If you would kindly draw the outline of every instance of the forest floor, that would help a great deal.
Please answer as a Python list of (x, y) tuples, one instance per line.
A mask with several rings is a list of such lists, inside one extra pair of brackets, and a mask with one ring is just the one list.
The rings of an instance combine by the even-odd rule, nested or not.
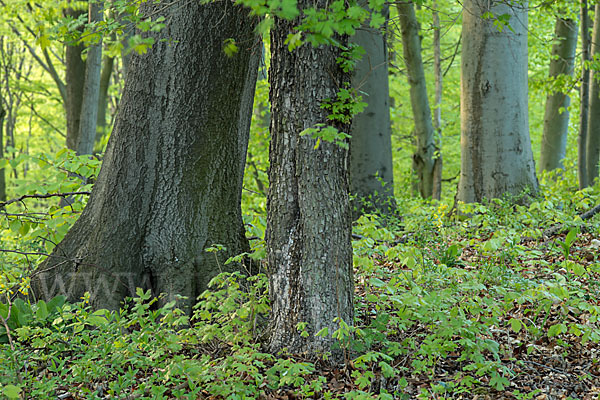
[[(386, 224), (371, 216), (362, 217), (354, 227), (355, 321), (340, 341), (346, 362), (332, 367), (324, 355), (317, 359), (291, 354), (270, 355), (263, 351), (257, 328), (268, 315), (267, 278), (259, 275), (250, 289), (242, 290), (235, 274), (216, 279), (214, 288), (201, 299), (189, 329), (184, 315), (170, 304), (157, 309), (148, 293), (140, 292), (123, 313), (90, 310), (85, 301), (75, 304), (12, 304), (22, 317), (13, 316), (12, 343), (0, 344), (0, 393), (11, 399), (175, 399), (386, 399), (600, 399), (600, 217), (582, 220), (574, 206), (557, 211), (550, 202), (522, 207), (500, 202), (488, 207), (476, 206), (469, 219), (449, 218), (440, 205), (406, 207), (401, 220)], [(264, 249), (264, 241), (255, 240), (253, 249)], [(560, 223), (564, 229), (551, 230)]]

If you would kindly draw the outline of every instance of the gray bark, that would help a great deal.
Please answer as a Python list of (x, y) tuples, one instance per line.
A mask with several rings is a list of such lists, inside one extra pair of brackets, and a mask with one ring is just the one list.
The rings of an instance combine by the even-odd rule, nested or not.
[[(66, 107), (67, 133), (66, 142), (67, 148), (76, 151), (79, 140), (78, 138), (84, 87), (86, 63), (82, 60), (82, 53), (85, 48), (83, 44), (77, 44), (71, 43), (66, 45), (65, 55), (66, 73), (65, 71), (66, 93)], [(86, 12), (83, 10), (77, 10), (70, 8), (65, 10), (65, 13), (75, 19)]]
[[(546, 102), (540, 161), (541, 170), (563, 169), (562, 161), (565, 157), (568, 131), (570, 97), (561, 91), (549, 93)], [(577, 21), (570, 19), (564, 19), (559, 16), (556, 20), (555, 35), (555, 42), (552, 49), (552, 58), (550, 62), (549, 73), (549, 78), (555, 78), (561, 75), (573, 76), (575, 53), (577, 42)]]
[(416, 148), (413, 158), (413, 170), (417, 177), (417, 185), (420, 195), (424, 198), (430, 198), (433, 194), (434, 172), (436, 160), (435, 155), (437, 149), (434, 137), (434, 131), (432, 123), (431, 111), (427, 95), (427, 91), (421, 52), (421, 46), (419, 34), (419, 25), (415, 13), (413, 1), (397, 3), (398, 14), (402, 33), (403, 52), (407, 70), (407, 74), (410, 90), (411, 103), (415, 127)]
[(105, 56), (104, 59), (100, 79), (99, 97), (98, 104), (96, 134), (95, 142), (99, 143), (107, 132), (108, 129), (106, 119), (106, 114), (108, 103), (108, 91), (111, 77), (114, 65), (114, 57)]
[(391, 141), (391, 126), (389, 110), (389, 93), (387, 48), (384, 36), (380, 30), (369, 28), (367, 23), (351, 38), (352, 42), (362, 47), (366, 52), (356, 66), (353, 74), (352, 85), (357, 88), (368, 105), (364, 111), (353, 118), (351, 131), (350, 156), (350, 192), (356, 196), (354, 216), (358, 218), (364, 211), (373, 211), (378, 210), (385, 213), (392, 211), (394, 207), (393, 167)]
[[(520, 2), (490, 2), (486, 0), (469, 0), (464, 2), (461, 72), (461, 170), (457, 198), (464, 202), (480, 202), (485, 199), (498, 198), (508, 195), (519, 195), (526, 187), (534, 194), (538, 187), (530, 141), (528, 124), (527, 45), (527, 5)], [(487, 11), (495, 15), (510, 14), (510, 29), (506, 27), (500, 31), (491, 18), (481, 18)]]
[[(156, 44), (144, 55), (133, 54), (113, 133), (110, 138), (102, 167), (87, 206), (79, 219), (39, 269), (31, 285), (36, 294), (47, 298), (61, 293), (76, 301), (86, 290), (91, 293), (93, 306), (116, 309), (124, 297), (132, 294), (136, 287), (151, 288), (154, 294), (167, 293), (167, 300), (179, 295), (188, 296), (182, 306), (188, 310), (198, 295), (205, 290), (210, 279), (223, 270), (238, 269), (239, 265), (223, 265), (228, 257), (248, 250), (241, 215), (241, 183), (250, 116), (256, 70), (259, 44), (254, 32), (255, 22), (247, 17), (247, 11), (228, 2), (219, 2), (202, 5), (198, 2), (187, 2), (176, 7), (166, 7), (148, 2), (141, 11), (147, 15), (164, 15), (169, 24), (156, 37)], [(233, 37), (239, 45), (239, 52), (230, 58), (223, 53), (223, 40)], [(214, 244), (221, 244), (227, 249), (215, 254), (204, 251)]]
[[(592, 70), (590, 78), (589, 107), (586, 141), (586, 171), (588, 184), (592, 185), (599, 174), (598, 165), (600, 158), (600, 73), (596, 70)], [(595, 5), (595, 17), (591, 43), (591, 55), (592, 59), (600, 57), (600, 2)]]
[[(340, 354), (332, 349), (333, 339), (331, 335), (339, 327), (334, 319), (339, 317), (351, 325), (353, 318), (353, 287), (351, 233), (351, 219), (348, 194), (347, 163), (347, 150), (333, 144), (324, 142), (315, 150), (315, 139), (298, 134), (318, 123), (332, 124), (327, 118), (328, 112), (320, 108), (320, 101), (329, 98), (334, 98), (346, 79), (336, 62), (339, 49), (323, 45), (315, 48), (306, 43), (291, 53), (284, 42), (288, 34), (299, 21), (276, 20), (271, 31), (271, 44), (270, 95), (272, 111), (269, 180), (270, 184), (267, 205), (267, 226), (266, 237), (272, 311), (268, 347), (274, 353), (285, 348), (292, 353), (320, 354), (333, 351), (333, 359), (339, 359)], [(306, 322), (309, 336), (304, 339), (296, 329), (299, 322)], [(315, 3), (302, 0), (298, 3), (301, 9), (310, 5), (325, 7), (325, 0), (319, 0)], [(322, 338), (314, 335), (325, 327), (329, 334)], [(348, 132), (349, 127), (337, 124), (337, 129)], [(337, 38), (343, 45), (346, 38)]]
[[(100, 80), (102, 61), (102, 39), (97, 43), (93, 44), (88, 47), (85, 70), (81, 109), (77, 146), (77, 155), (92, 154), (96, 135), (96, 126), (98, 118), (98, 111), (100, 95)], [(102, 5), (95, 1), (90, 1), (88, 14), (89, 18), (88, 22), (91, 23), (102, 21)]]
[[(3, 134), (4, 130), (4, 121), (6, 114), (6, 112), (3, 106), (1, 96), (0, 97), (0, 159), (4, 157), (4, 150), (3, 146), (4, 138)], [(6, 201), (6, 181), (5, 170), (4, 168), (0, 168), (0, 202)]]
[(442, 142), (442, 123), (441, 110), (443, 86), (443, 78), (441, 58), (441, 48), (440, 27), (439, 14), (437, 10), (438, 4), (434, 0), (432, 13), (433, 25), (434, 70), (435, 80), (435, 93), (434, 102), (433, 125), (437, 147), (439, 150), (434, 167), (433, 180), (432, 198), (440, 200), (442, 191), (442, 169), (443, 161), (441, 152)]
[(589, 106), (589, 90), (590, 72), (586, 65), (589, 60), (590, 48), (590, 43), (591, 39), (589, 30), (590, 20), (588, 13), (588, 4), (587, 0), (581, 0), (581, 24), (582, 46), (581, 56), (582, 60), (582, 78), (580, 88), (580, 107), (579, 122), (578, 145), (578, 172), (579, 190), (589, 186), (587, 174), (586, 147)]

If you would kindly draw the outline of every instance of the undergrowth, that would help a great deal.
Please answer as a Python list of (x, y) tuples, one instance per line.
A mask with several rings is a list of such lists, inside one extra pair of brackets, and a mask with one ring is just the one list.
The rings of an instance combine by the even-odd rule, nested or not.
[[(495, 200), (487, 204), (460, 205), (450, 215), (451, 204), (398, 199), (399, 219), (384, 220), (368, 214), (355, 223), (354, 259), (355, 275), (355, 318), (352, 325), (343, 327), (338, 336), (348, 362), (335, 367), (320, 359), (307, 359), (295, 354), (267, 354), (261, 345), (269, 314), (268, 279), (263, 273), (246, 279), (237, 273), (222, 274), (212, 279), (211, 288), (202, 295), (189, 318), (172, 303), (164, 304), (141, 290), (118, 311), (91, 310), (86, 298), (73, 305), (58, 297), (49, 302), (27, 300), (28, 281), (38, 261), (66, 231), (83, 203), (75, 201), (70, 214), (54, 206), (39, 214), (32, 213), (26, 200), (5, 206), (1, 222), (2, 250), (0, 254), (0, 393), (7, 398), (134, 398), (161, 399), (182, 398), (271, 399), (288, 398), (358, 399), (471, 398), (475, 396), (527, 399), (542, 394), (565, 398), (596, 398), (600, 393), (600, 306), (597, 295), (600, 281), (598, 254), (600, 227), (597, 216), (584, 222), (578, 215), (596, 205), (599, 187), (577, 191), (555, 176), (542, 179), (543, 194), (528, 205), (515, 205), (513, 199)], [(257, 216), (246, 217), (256, 258), (264, 257), (264, 217), (259, 217), (265, 201), (257, 184), (252, 203)], [(74, 166), (90, 163), (62, 153), (56, 160), (44, 160), (55, 165), (69, 161)], [(546, 238), (543, 232), (561, 223), (558, 233)], [(74, 179), (67, 191), (81, 190), (81, 179)], [(26, 188), (19, 195), (39, 192), (41, 187)]]

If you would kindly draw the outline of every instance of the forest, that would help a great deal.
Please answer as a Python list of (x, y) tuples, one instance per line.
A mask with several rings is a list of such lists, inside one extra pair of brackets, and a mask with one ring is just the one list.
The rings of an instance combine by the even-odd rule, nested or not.
[(0, 0), (0, 399), (346, 399), (600, 399), (600, 75), (600, 1), (462, 0), (367, 0)]

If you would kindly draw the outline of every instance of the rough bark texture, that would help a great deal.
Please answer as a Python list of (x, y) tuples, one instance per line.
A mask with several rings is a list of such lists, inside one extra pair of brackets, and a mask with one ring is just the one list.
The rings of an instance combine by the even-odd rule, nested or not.
[[(562, 162), (566, 154), (567, 137), (568, 133), (570, 97), (562, 92), (556, 92), (548, 95), (546, 102), (543, 132), (540, 162), (540, 170), (551, 170), (563, 167)], [(573, 76), (575, 53), (577, 42), (577, 24), (575, 20), (557, 17), (555, 31), (555, 42), (552, 49), (552, 57), (549, 69), (549, 78), (555, 78), (561, 75)]]
[[(347, 150), (329, 143), (323, 143), (315, 150), (315, 139), (298, 134), (318, 123), (328, 123), (326, 110), (319, 108), (322, 100), (335, 97), (338, 89), (343, 87), (344, 75), (336, 63), (339, 50), (329, 46), (313, 47), (306, 43), (291, 53), (284, 42), (296, 23), (277, 19), (271, 31), (271, 44), (270, 95), (272, 111), (269, 179), (270, 183), (267, 206), (268, 215), (266, 237), (272, 311), (269, 349), (275, 352), (286, 348), (289, 352), (313, 354), (332, 351), (333, 340), (331, 335), (339, 326), (333, 320), (338, 317), (351, 325), (353, 317), (352, 295), (353, 291), (351, 234), (351, 219), (348, 194), (347, 163)], [(296, 329), (299, 322), (306, 322), (309, 336), (304, 339)], [(325, 327), (329, 334), (322, 338), (314, 335)], [(301, 0), (298, 7), (303, 8), (309, 4), (308, 0)], [(318, 0), (313, 6), (323, 7), (326, 1)], [(336, 126), (342, 131), (349, 126)], [(334, 360), (340, 355), (334, 352)]]
[[(590, 78), (589, 107), (586, 141), (586, 166), (587, 181), (588, 185), (592, 185), (599, 174), (600, 145), (600, 75), (598, 71), (592, 70)], [(591, 43), (591, 58), (600, 57), (600, 2), (595, 5), (595, 17)]]
[[(260, 48), (254, 33), (254, 22), (247, 17), (247, 11), (228, 2), (203, 4), (193, 1), (174, 7), (146, 4), (143, 13), (166, 16), (167, 25), (158, 35), (155, 45), (144, 55), (133, 55), (113, 134), (110, 139), (101, 171), (87, 206), (80, 218), (40, 268), (33, 286), (37, 295), (47, 298), (61, 293), (76, 301), (86, 290), (91, 292), (94, 305), (116, 309), (124, 296), (131, 295), (136, 286), (152, 289), (155, 294), (166, 292), (171, 299), (177, 294), (188, 296), (188, 308), (205, 289), (210, 279), (222, 270), (240, 267), (222, 265), (228, 257), (248, 250), (241, 217), (241, 185), (251, 108)], [(223, 51), (223, 40), (234, 37), (240, 51), (230, 58)], [(205, 249), (214, 244), (225, 245), (227, 251), (208, 254)]]
[[(538, 187), (530, 141), (528, 124), (527, 71), (527, 5), (520, 2), (505, 2), (482, 0), (469, 0), (464, 2), (461, 73), (461, 171), (457, 199), (466, 202), (480, 202), (485, 199), (498, 198), (504, 195), (519, 195), (526, 187), (534, 194)], [(481, 18), (487, 12), (497, 15), (510, 14), (510, 29), (506, 27), (500, 31), (491, 18)]]
[(578, 146), (578, 172), (579, 190), (589, 186), (587, 174), (586, 147), (589, 106), (589, 86), (590, 72), (585, 63), (589, 60), (590, 46), (591, 39), (589, 30), (590, 24), (590, 19), (588, 13), (588, 4), (587, 0), (581, 0), (581, 13), (580, 17), (581, 21), (582, 48), (581, 52), (582, 66), (582, 79), (580, 89), (580, 106), (579, 123)]
[(350, 192), (357, 197), (353, 204), (355, 218), (359, 217), (364, 210), (368, 212), (378, 210), (384, 213), (388, 213), (394, 209), (393, 167), (391, 141), (391, 126), (389, 110), (389, 99), (388, 66), (387, 48), (384, 36), (380, 30), (369, 27), (367, 22), (351, 39), (352, 42), (362, 47), (366, 52), (357, 64), (353, 73), (352, 84), (361, 94), (368, 105), (364, 111), (354, 117), (352, 122), (350, 152)]
[(396, 3), (401, 27), (404, 59), (406, 64), (415, 129), (416, 149), (413, 158), (413, 170), (417, 177), (417, 185), (420, 195), (424, 198), (432, 198), (433, 190), (436, 146), (434, 138), (434, 132), (431, 115), (431, 111), (428, 99), (421, 52), (421, 46), (419, 34), (419, 26), (412, 1)]
[[(65, 74), (66, 90), (66, 105), (67, 135), (66, 142), (67, 148), (77, 151), (79, 129), (84, 88), (86, 63), (82, 60), (82, 53), (85, 48), (83, 44), (75, 44), (71, 43), (66, 46), (65, 55), (66, 70)], [(85, 10), (68, 8), (65, 13), (75, 19), (84, 14)]]
[[(77, 145), (77, 155), (92, 154), (96, 135), (96, 126), (97, 122), (100, 93), (100, 80), (102, 60), (102, 39), (98, 43), (93, 44), (88, 47), (85, 71), (85, 76), (82, 97), (81, 112)], [(88, 14), (90, 23), (103, 21), (101, 5), (94, 1), (89, 2), (89, 9)]]

